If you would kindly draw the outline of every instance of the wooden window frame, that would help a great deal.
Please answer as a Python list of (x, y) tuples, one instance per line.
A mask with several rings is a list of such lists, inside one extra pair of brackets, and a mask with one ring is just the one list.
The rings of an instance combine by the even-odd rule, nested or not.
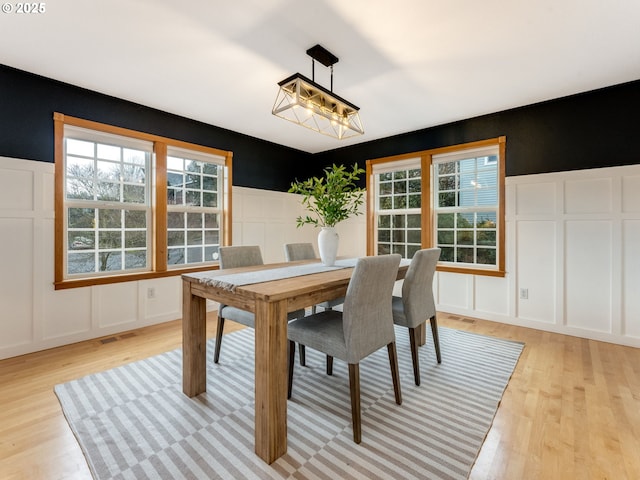
[(421, 218), (423, 234), (421, 240), (422, 248), (431, 248), (436, 244), (433, 237), (434, 225), (434, 213), (431, 174), (434, 156), (442, 154), (485, 147), (497, 146), (499, 155), (498, 168), (498, 190), (499, 196), (498, 207), (497, 246), (498, 250), (495, 269), (446, 265), (438, 264), (437, 271), (499, 277), (506, 276), (505, 263), (505, 170), (506, 136), (501, 136), (495, 138), (399, 155), (367, 160), (366, 165), (366, 179), (367, 201), (366, 207), (367, 233), (367, 255), (376, 255), (375, 223), (376, 222), (374, 165), (397, 162), (415, 158), (419, 158), (422, 171), (422, 205)]
[[(177, 268), (168, 268), (167, 261), (167, 150), (169, 146), (223, 157), (226, 171), (222, 218), (223, 233), (220, 245), (230, 245), (232, 237), (232, 152), (199, 145), (70, 116), (57, 112), (53, 114), (54, 124), (55, 195), (54, 204), (54, 255), (55, 259), (54, 274), (54, 286), (56, 290), (167, 277), (219, 268), (218, 262), (210, 262), (205, 265)], [(64, 255), (66, 247), (65, 212), (64, 125), (73, 126), (152, 142), (154, 146), (154, 155), (155, 159), (152, 163), (153, 180), (152, 186), (152, 243), (151, 271), (129, 273), (123, 273), (68, 279), (65, 274)]]

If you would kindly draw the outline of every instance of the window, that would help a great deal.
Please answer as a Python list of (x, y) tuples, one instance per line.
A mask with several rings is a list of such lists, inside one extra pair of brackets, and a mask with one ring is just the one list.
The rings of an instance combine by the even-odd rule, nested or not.
[(369, 212), (367, 242), (368, 254), (399, 253), (409, 260), (418, 249), (436, 246), (442, 249), (438, 270), (504, 276), (504, 137), (495, 139), (394, 157), (367, 161), (367, 184)]
[(375, 236), (377, 245), (376, 254), (400, 253), (404, 258), (411, 258), (415, 252), (421, 248), (421, 231), (422, 175), (420, 165), (420, 158), (399, 162), (395, 162), (384, 166), (387, 168), (377, 168), (375, 176), (376, 210)]
[(497, 266), (497, 257), (498, 243), (497, 230), (499, 205), (498, 184), (498, 146), (448, 153), (433, 156), (434, 228), (435, 245), (441, 248), (440, 262), (456, 265), (464, 265), (472, 267)]
[(172, 266), (218, 260), (218, 248), (220, 244), (220, 223), (222, 200), (218, 194), (223, 191), (224, 167), (187, 151), (169, 149), (167, 161), (167, 204), (168, 264)]
[(231, 239), (229, 205), (231, 153), (56, 114), (54, 118), (56, 142), (56, 227), (55, 288), (65, 288), (180, 274), (185, 271), (211, 269), (217, 259), (218, 247)]

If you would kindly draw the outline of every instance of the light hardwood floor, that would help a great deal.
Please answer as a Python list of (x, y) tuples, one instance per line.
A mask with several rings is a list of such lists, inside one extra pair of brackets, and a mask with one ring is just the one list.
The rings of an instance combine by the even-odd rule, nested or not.
[[(470, 479), (640, 479), (640, 349), (620, 346), (491, 322), (440, 314), (439, 325), (525, 342), (525, 348), (507, 388), (496, 417), (471, 474)], [(80, 449), (63, 416), (52, 386), (56, 384), (180, 347), (181, 343), (181, 323), (178, 320), (126, 333), (0, 361), (0, 479), (87, 479), (91, 477)], [(215, 317), (210, 314), (208, 320), (208, 337), (215, 333)]]

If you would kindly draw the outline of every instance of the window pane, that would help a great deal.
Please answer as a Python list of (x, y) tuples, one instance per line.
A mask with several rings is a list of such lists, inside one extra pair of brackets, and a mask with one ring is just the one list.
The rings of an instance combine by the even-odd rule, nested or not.
[(201, 231), (197, 230), (199, 231), (188, 231), (187, 234), (187, 244), (190, 245), (202, 245), (203, 236)]
[(102, 201), (109, 201), (120, 202), (120, 185), (116, 183), (100, 182), (96, 185), (97, 200)]
[(457, 234), (456, 243), (459, 245), (473, 245), (474, 243), (474, 236), (473, 231), (458, 231)]
[(216, 214), (206, 214), (204, 215), (205, 221), (205, 227), (208, 228), (219, 228), (218, 215)]
[(125, 165), (123, 169), (123, 181), (125, 182), (143, 184), (145, 183), (145, 171), (144, 167), (131, 165)]
[(108, 209), (99, 209), (99, 228), (121, 229), (122, 224), (122, 210)]
[(140, 210), (125, 210), (125, 227), (130, 229), (131, 228), (146, 228), (146, 211)]
[(454, 193), (440, 193), (439, 196), (438, 206), (441, 207), (452, 207), (456, 206), (456, 194)]
[(381, 242), (390, 242), (391, 240), (391, 231), (389, 230), (378, 230), (378, 241)]
[(421, 215), (419, 214), (408, 214), (407, 217), (407, 227), (412, 228), (421, 228)]
[(167, 224), (168, 228), (181, 228), (181, 229), (185, 227), (185, 213), (181, 212), (168, 212), (167, 219)]
[(438, 214), (437, 217), (437, 227), (440, 228), (452, 228), (455, 226), (454, 223), (454, 214), (446, 213), (448, 214)]
[(453, 230), (438, 230), (437, 239), (438, 244), (440, 245), (445, 244), (449, 245), (453, 245), (455, 236)]
[(180, 265), (185, 263), (185, 248), (168, 248), (168, 257), (167, 261), (168, 265)]
[(95, 258), (94, 253), (81, 253), (69, 252), (67, 258), (67, 272), (70, 274), (75, 274), (90, 273), (95, 271)]
[(66, 151), (67, 155), (80, 155), (89, 157), (93, 157), (94, 153), (94, 143), (75, 139), (71, 138), (66, 138)]
[(185, 231), (168, 231), (167, 236), (168, 246), (185, 246)]
[(98, 236), (99, 240), (99, 249), (120, 249), (122, 245), (122, 238), (120, 230), (116, 232), (108, 231), (100, 231)]
[(97, 157), (103, 159), (114, 161), (120, 161), (120, 153), (121, 149), (117, 146), (101, 144), (97, 144)]
[(420, 244), (421, 242), (421, 231), (419, 230), (408, 230), (407, 233), (407, 242), (410, 243), (415, 243)]
[(407, 197), (405, 196), (394, 196), (394, 209), (405, 209), (407, 206)]
[(89, 230), (82, 231), (68, 231), (68, 250), (80, 250), (95, 249), (95, 232)]
[(462, 263), (474, 263), (474, 248), (456, 248), (456, 257), (455, 261)]
[(198, 213), (188, 213), (187, 216), (187, 228), (202, 228), (202, 215)]
[(478, 248), (477, 253), (477, 263), (487, 265), (496, 265), (496, 249)]
[(93, 200), (94, 196), (94, 184), (93, 179), (67, 179), (66, 186), (66, 199), (82, 199)]
[(391, 224), (391, 216), (389, 215), (379, 215), (378, 218), (378, 227), (381, 228), (390, 228)]
[(95, 214), (96, 210), (92, 208), (68, 208), (68, 229), (87, 228), (94, 228), (95, 222)]
[(209, 193), (205, 192), (204, 194), (203, 192), (203, 206), (208, 207), (217, 207), (217, 194), (215, 193)]
[(481, 231), (477, 233), (477, 244), (484, 246), (496, 246), (496, 231)]
[(167, 193), (167, 203), (170, 205), (180, 205), (184, 204), (184, 190), (178, 189), (168, 188)]
[(199, 248), (187, 248), (187, 262), (190, 263), (198, 263), (203, 261), (202, 254), (202, 248), (198, 247)]
[(192, 206), (200, 206), (201, 204), (201, 193), (198, 191), (193, 191), (187, 190), (186, 193), (186, 204)]
[(142, 185), (123, 185), (123, 192), (124, 202), (133, 203), (145, 203), (145, 187)]
[(219, 243), (219, 232), (216, 230), (205, 230), (205, 234), (204, 243), (208, 245), (218, 245)]
[(133, 252), (125, 252), (125, 269), (142, 269), (147, 267), (146, 259), (146, 251), (135, 251)]
[(184, 185), (184, 177), (182, 173), (168, 172), (167, 173), (167, 186), (172, 187), (172, 186), (183, 187)]
[(146, 247), (146, 231), (125, 231), (125, 248), (142, 248)]
[(405, 181), (395, 181), (393, 184), (393, 189), (395, 194), (404, 193), (408, 192), (407, 191), (407, 182)]
[(131, 163), (141, 166), (146, 164), (147, 155), (145, 151), (125, 148), (123, 150), (123, 157), (124, 162)]
[(122, 254), (119, 252), (100, 252), (98, 256), (99, 265), (98, 266), (98, 271), (117, 271), (123, 269), (122, 260)]
[(387, 210), (392, 209), (392, 197), (380, 197), (379, 200), (379, 209), (382, 210)]
[(388, 195), (392, 193), (392, 183), (388, 182), (381, 182), (379, 186), (379, 191), (380, 195)]

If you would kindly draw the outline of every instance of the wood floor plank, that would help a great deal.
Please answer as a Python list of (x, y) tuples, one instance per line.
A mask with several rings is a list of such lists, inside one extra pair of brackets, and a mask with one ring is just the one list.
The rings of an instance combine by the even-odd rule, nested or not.
[[(448, 327), (525, 342), (525, 347), (470, 476), (471, 479), (603, 479), (630, 480), (640, 478), (640, 349), (599, 342), (520, 327), (444, 314), (438, 314), (438, 324)], [(0, 361), (0, 479), (7, 479), (90, 479), (90, 473), (78, 444), (67, 424), (53, 390), (53, 385), (181, 347), (181, 321), (176, 321)], [(209, 314), (207, 322), (207, 337), (215, 334), (215, 315)], [(232, 322), (226, 322), (226, 328), (237, 329)], [(442, 351), (444, 363), (448, 352)]]

